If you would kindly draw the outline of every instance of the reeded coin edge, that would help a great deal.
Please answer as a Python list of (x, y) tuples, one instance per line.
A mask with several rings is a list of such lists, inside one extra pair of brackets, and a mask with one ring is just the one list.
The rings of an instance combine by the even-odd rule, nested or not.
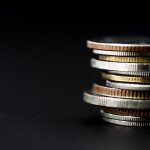
[(150, 45), (148, 44), (143, 45), (141, 44), (127, 44), (111, 43), (102, 43), (90, 41), (88, 39), (87, 43), (87, 47), (89, 48), (98, 49), (108, 50), (123, 51), (141, 51), (145, 50), (146, 51), (150, 50)]
[(91, 92), (84, 92), (83, 95), (83, 100), (87, 103), (95, 105), (108, 107), (121, 108), (136, 109), (150, 109), (150, 100), (136, 100), (128, 99), (118, 98), (103, 96), (95, 94)]

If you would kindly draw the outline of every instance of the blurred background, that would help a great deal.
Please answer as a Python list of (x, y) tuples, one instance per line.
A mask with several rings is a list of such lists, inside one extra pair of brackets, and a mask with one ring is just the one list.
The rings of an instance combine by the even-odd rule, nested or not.
[[(86, 40), (103, 35), (127, 35), (131, 34), (146, 35), (150, 35), (148, 15), (143, 15), (133, 12), (134, 14), (121, 13), (112, 9), (106, 11), (96, 4), (90, 7), (82, 6), (72, 3), (73, 7), (59, 8), (57, 5), (54, 7), (50, 5), (44, 6), (28, 5), (28, 7), (22, 5), (19, 7), (9, 6), (0, 10), (0, 100), (0, 138), (2, 142), (1, 147), (9, 148), (13, 146), (17, 148), (28, 149), (32, 148), (41, 149), (58, 149), (62, 148), (71, 149), (98, 149), (119, 148), (128, 149), (136, 147), (146, 147), (146, 143), (148, 139), (149, 130), (145, 130), (147, 129), (130, 131), (132, 129), (110, 125), (106, 125), (101, 119), (99, 115), (99, 108), (88, 104), (84, 103), (82, 97), (82, 92), (90, 87), (92, 83), (99, 74), (97, 70), (90, 68), (90, 59), (92, 55), (91, 50), (86, 48)], [(139, 142), (142, 137), (143, 141), (142, 146)], [(57, 4), (61, 7), (61, 2)], [(125, 145), (124, 141), (128, 142)], [(81, 7), (79, 9), (76, 5)], [(141, 133), (141, 137), (138, 136)]]

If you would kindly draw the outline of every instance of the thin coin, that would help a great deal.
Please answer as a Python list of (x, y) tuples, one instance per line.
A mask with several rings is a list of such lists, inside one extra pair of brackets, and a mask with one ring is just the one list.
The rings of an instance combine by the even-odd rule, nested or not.
[(93, 52), (94, 54), (105, 55), (120, 56), (129, 56), (127, 57), (136, 56), (142, 56), (140, 57), (145, 56), (150, 56), (150, 51), (129, 51), (131, 52), (125, 51), (114, 51), (108, 50), (110, 51), (106, 50), (108, 51), (104, 50), (100, 50), (94, 49)]
[(150, 89), (150, 84), (138, 84), (130, 83), (118, 82), (107, 80), (106, 81), (106, 86), (114, 88), (124, 89), (129, 90), (144, 91), (149, 91)]
[(108, 73), (122, 75), (126, 75), (137, 76), (146, 77), (150, 76), (150, 72), (135, 72), (121, 71), (108, 71)]
[(111, 70), (120, 71), (127, 71), (131, 72), (129, 71), (136, 72), (149, 72), (150, 70), (150, 63), (128, 63), (112, 62), (98, 60), (93, 58), (92, 60), (91, 58), (91, 65), (94, 69), (95, 68), (103, 70), (109, 70), (113, 71)]
[(100, 55), (99, 58), (101, 60), (107, 61), (118, 62), (133, 63), (150, 63), (150, 57), (126, 57), (112, 56), (104, 55)]
[(148, 91), (139, 91), (129, 90), (121, 89), (113, 88), (97, 84), (94, 83), (92, 88), (92, 92), (98, 94), (106, 96), (116, 97), (123, 98), (130, 98), (134, 100), (134, 99), (145, 100), (150, 99), (150, 92)]
[(102, 117), (113, 119), (117, 120), (132, 121), (138, 122), (136, 121), (143, 122), (144, 121), (145, 122), (149, 122), (150, 121), (150, 117), (142, 117), (128, 116), (117, 115), (115, 114), (107, 113), (102, 110), (100, 110), (100, 113)]
[(103, 78), (107, 80), (117, 81), (122, 82), (127, 82), (130, 83), (128, 82), (137, 83), (150, 83), (150, 77), (144, 77), (132, 76), (128, 76), (118, 75), (106, 73), (103, 72), (102, 74), (102, 78)]
[(103, 117), (103, 120), (109, 123), (115, 124), (118, 125), (126, 126), (137, 127), (149, 127), (150, 126), (150, 122), (141, 122), (143, 121), (139, 122), (131, 121), (126, 121), (114, 119)]
[(150, 109), (150, 99), (148, 100), (142, 100), (134, 99), (136, 100), (129, 99), (119, 98), (104, 96), (96, 94), (90, 91), (88, 92), (84, 92), (83, 95), (83, 100), (87, 103), (100, 106), (111, 107), (117, 108), (134, 109)]
[(150, 37), (144, 37), (128, 36), (116, 36), (112, 37), (100, 37), (102, 38), (87, 41), (87, 47), (89, 48), (100, 49), (107, 50), (124, 51), (142, 51), (144, 50), (149, 51), (150, 49)]
[(119, 108), (105, 107), (101, 107), (101, 108), (104, 112), (117, 115), (126, 116), (142, 117), (150, 117), (150, 109), (139, 109), (141, 110), (137, 109), (129, 109)]

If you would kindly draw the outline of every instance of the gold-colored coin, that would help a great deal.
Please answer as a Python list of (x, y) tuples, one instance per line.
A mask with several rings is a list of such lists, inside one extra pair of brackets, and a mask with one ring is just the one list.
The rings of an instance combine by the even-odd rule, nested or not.
[(105, 73), (102, 73), (102, 78), (107, 79), (105, 80), (109, 80), (121, 82), (125, 82), (140, 83), (150, 83), (150, 77), (143, 77), (139, 76), (141, 77), (137, 76), (127, 76), (119, 75), (111, 74), (107, 73), (109, 74)]
[(101, 108), (104, 112), (117, 115), (128, 116), (143, 117), (150, 117), (150, 109), (136, 110), (138, 109), (131, 109), (117, 108), (105, 107), (101, 107)]
[(119, 62), (123, 62), (126, 63), (124, 62), (131, 63), (150, 63), (150, 57), (125, 57), (113, 56), (103, 55), (99, 55), (99, 59), (102, 60), (106, 61)]
[(143, 100), (150, 99), (150, 92), (148, 91), (139, 91), (129, 90), (121, 89), (113, 88), (109, 87), (96, 84), (93, 84), (92, 91), (93, 93), (105, 96), (113, 97), (126, 98), (130, 98), (134, 100), (135, 99)]

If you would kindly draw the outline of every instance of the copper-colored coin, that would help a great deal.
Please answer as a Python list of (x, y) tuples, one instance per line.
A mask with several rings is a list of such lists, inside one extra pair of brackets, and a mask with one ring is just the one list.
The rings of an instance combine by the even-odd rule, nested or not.
[(103, 37), (95, 40), (87, 41), (87, 47), (95, 49), (106, 50), (110, 50), (114, 51), (112, 50), (119, 51), (149, 51), (150, 49), (150, 37), (143, 37), (127, 36), (116, 36), (112, 37)]
[(127, 57), (113, 56), (103, 55), (99, 55), (99, 59), (102, 60), (116, 62), (124, 62), (129, 63), (127, 62), (132, 63), (150, 63), (150, 57)]
[(106, 96), (113, 97), (127, 98), (136, 99), (142, 100), (143, 98), (143, 100), (150, 99), (150, 92), (148, 91), (138, 91), (128, 90), (122, 89), (112, 88), (96, 84), (93, 84), (92, 90), (93, 92), (94, 93)]
[(101, 107), (101, 109), (105, 112), (117, 115), (128, 116), (143, 117), (150, 117), (150, 109), (145, 109), (141, 110), (140, 108), (140, 110), (136, 109), (129, 109), (117, 108), (105, 107)]

